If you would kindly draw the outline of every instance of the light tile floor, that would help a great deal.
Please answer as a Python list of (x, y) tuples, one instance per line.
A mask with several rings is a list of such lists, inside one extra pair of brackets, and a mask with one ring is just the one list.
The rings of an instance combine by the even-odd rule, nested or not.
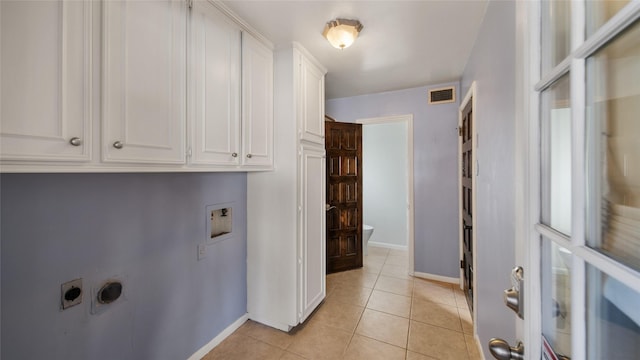
[(436, 359), (471, 360), (482, 359), (472, 334), (473, 330), (470, 313), (464, 296), (457, 286), (411, 277), (406, 274), (407, 252), (370, 247), (362, 269), (327, 275), (327, 298), (304, 324), (286, 333), (249, 320), (202, 359), (204, 360), (223, 359), (227, 360), (264, 359), (350, 359), (383, 360), (406, 359), (413, 360)]

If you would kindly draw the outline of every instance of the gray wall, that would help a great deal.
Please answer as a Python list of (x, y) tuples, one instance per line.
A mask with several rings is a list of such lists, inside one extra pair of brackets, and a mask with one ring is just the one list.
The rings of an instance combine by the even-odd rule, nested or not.
[(457, 174), (457, 131), (458, 103), (429, 105), (427, 99), (427, 89), (452, 85), (459, 86), (457, 82), (368, 95), (327, 100), (326, 105), (326, 114), (341, 122), (353, 122), (358, 119), (393, 115), (414, 114), (414, 161), (415, 271), (449, 277), (459, 277), (458, 211)]
[[(186, 359), (246, 312), (246, 174), (2, 174), (1, 179), (1, 271), (2, 359)], [(234, 238), (207, 246), (207, 258), (197, 261), (197, 244), (206, 240), (206, 205), (233, 201)], [(90, 291), (111, 277), (121, 278), (125, 296), (98, 314), (91, 314)], [(85, 290), (83, 304), (60, 311), (60, 283), (82, 277)]]
[(515, 345), (515, 314), (503, 304), (502, 291), (510, 286), (509, 274), (514, 264), (515, 211), (514, 204), (515, 158), (515, 35), (516, 31), (515, 16), (515, 1), (490, 1), (489, 6), (461, 81), (463, 96), (475, 80), (477, 106), (475, 118), (478, 135), (477, 159), (479, 164), (476, 190), (477, 210), (475, 215), (477, 220), (476, 235), (477, 251), (475, 255), (477, 262), (476, 274), (477, 284), (476, 295), (478, 300), (477, 317), (478, 332), (486, 359), (491, 358), (486, 345), (491, 337), (501, 337)]
[[(408, 193), (408, 163), (407, 154), (408, 132), (408, 123), (404, 122), (362, 125), (362, 138), (363, 178), (362, 190), (363, 194), (363, 223), (375, 227), (369, 241), (387, 245), (407, 247), (408, 231), (408, 213), (407, 209)], [(389, 177), (390, 173), (395, 175)]]

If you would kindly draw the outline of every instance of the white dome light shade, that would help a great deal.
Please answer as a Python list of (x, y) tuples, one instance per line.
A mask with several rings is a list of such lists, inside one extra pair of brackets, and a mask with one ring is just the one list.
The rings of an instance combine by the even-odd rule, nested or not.
[(343, 49), (348, 47), (353, 44), (359, 33), (364, 26), (357, 20), (337, 19), (327, 23), (323, 32), (323, 36), (327, 39), (332, 46), (339, 49)]

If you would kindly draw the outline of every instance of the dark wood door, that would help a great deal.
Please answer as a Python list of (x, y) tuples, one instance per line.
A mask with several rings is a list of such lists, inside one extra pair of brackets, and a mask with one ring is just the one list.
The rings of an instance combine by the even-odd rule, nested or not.
[(326, 122), (325, 126), (327, 165), (327, 201), (328, 205), (326, 214), (327, 234), (327, 273), (337, 272), (362, 267), (363, 262), (362, 253), (362, 124), (331, 122)]
[(459, 132), (461, 144), (461, 163), (462, 205), (462, 216), (461, 223), (463, 238), (463, 255), (462, 264), (464, 280), (464, 289), (469, 307), (473, 312), (473, 298), (474, 294), (473, 283), (474, 270), (473, 265), (472, 208), (472, 194), (473, 190), (472, 185), (473, 168), (472, 157), (473, 144), (472, 133), (472, 98), (463, 111), (462, 123)]

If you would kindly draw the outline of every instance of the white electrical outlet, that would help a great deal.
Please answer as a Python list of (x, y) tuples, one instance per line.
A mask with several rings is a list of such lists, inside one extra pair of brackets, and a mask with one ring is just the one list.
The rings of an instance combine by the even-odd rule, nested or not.
[(198, 244), (197, 251), (198, 251), (198, 255), (197, 259), (200, 260), (206, 257), (206, 244)]

